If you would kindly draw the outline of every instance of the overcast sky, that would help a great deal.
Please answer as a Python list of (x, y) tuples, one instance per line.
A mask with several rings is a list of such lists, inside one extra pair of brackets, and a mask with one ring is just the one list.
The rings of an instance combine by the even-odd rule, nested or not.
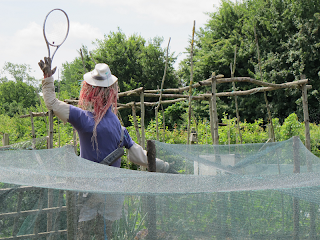
[(181, 53), (178, 61), (185, 57), (183, 53), (188, 44), (188, 40), (192, 34), (193, 21), (196, 20), (196, 30), (204, 26), (209, 17), (204, 12), (213, 12), (216, 8), (220, 6), (220, 0), (122, 0), (56, 0), (52, 1), (44, 0), (0, 0), (0, 69), (2, 69), (5, 62), (9, 62), (17, 64), (29, 64), (33, 70), (33, 75), (38, 79), (42, 78), (42, 73), (37, 64), (38, 61), (47, 55), (46, 45), (42, 33), (43, 22), (47, 13), (54, 8), (60, 8), (67, 12), (70, 20), (70, 31), (66, 41), (57, 52), (55, 56), (53, 65), (60, 68), (62, 63), (71, 61), (78, 56), (78, 51), (82, 45), (88, 46), (89, 50), (95, 49), (92, 43), (96, 39), (103, 39), (104, 34), (108, 34), (111, 31), (117, 31), (118, 27), (128, 36), (135, 33), (140, 35), (147, 40), (157, 36), (165, 38), (162, 47), (166, 47), (170, 36), (171, 37), (170, 48), (170, 53), (174, 52), (177, 54)]

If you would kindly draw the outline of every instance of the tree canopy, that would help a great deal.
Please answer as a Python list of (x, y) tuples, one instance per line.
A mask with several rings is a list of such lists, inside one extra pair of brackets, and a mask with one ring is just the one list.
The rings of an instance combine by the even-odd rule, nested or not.
[[(304, 75), (309, 79), (309, 83), (314, 87), (311, 96), (309, 94), (309, 104), (313, 110), (310, 115), (311, 121), (318, 121), (317, 114), (312, 114), (319, 111), (319, 94), (317, 90), (319, 86), (320, 57), (319, 52), (319, 25), (320, 21), (319, 0), (246, 0), (234, 3), (228, 0), (223, 0), (217, 12), (209, 13), (210, 18), (206, 25), (197, 32), (197, 37), (195, 41), (194, 60), (194, 80), (199, 81), (210, 77), (212, 72), (223, 74), (227, 77), (231, 76), (230, 63), (234, 63), (235, 48), (236, 50), (236, 63), (235, 76), (250, 76), (260, 80), (272, 83), (282, 83), (297, 80)], [(297, 111), (299, 117), (302, 117), (301, 94), (299, 90), (286, 89), (267, 93), (273, 115), (282, 120), (291, 113)], [(242, 120), (246, 119), (250, 121), (260, 118), (267, 118), (265, 103), (261, 94), (238, 97)], [(190, 59), (185, 59), (180, 66), (179, 76), (185, 81), (189, 80)], [(228, 113), (234, 116), (234, 98), (221, 98), (229, 107)], [(232, 85), (219, 84), (218, 91), (232, 91)], [(252, 88), (254, 86), (247, 84), (241, 84), (242, 89)], [(258, 59), (258, 46), (259, 48), (260, 59)], [(262, 74), (260, 75), (259, 62)]]
[(31, 85), (29, 85), (21, 81), (16, 82), (12, 81), (0, 83), (0, 114), (5, 114), (12, 117), (16, 114), (24, 114), (30, 107), (34, 107), (38, 104), (39, 100), (36, 89)]
[[(144, 38), (138, 35), (134, 34), (128, 37), (119, 29), (117, 32), (111, 32), (102, 39), (97, 39), (94, 43), (96, 47), (92, 52), (93, 59), (98, 63), (107, 63), (113, 75), (118, 77), (118, 83), (121, 91), (126, 91), (142, 87), (145, 89), (155, 89), (160, 88), (165, 66), (166, 56), (166, 50), (161, 47), (163, 40), (162, 38), (156, 37), (147, 42)], [(67, 90), (74, 98), (78, 97), (80, 88), (79, 83), (83, 78), (84, 70), (81, 58), (80, 55), (70, 63), (64, 63), (63, 68), (61, 86), (61, 91)], [(168, 66), (166, 74), (165, 85), (166, 88), (177, 87), (179, 83), (174, 70), (173, 65), (176, 58), (172, 53), (168, 58)], [(94, 68), (94, 64), (86, 47), (84, 45), (81, 50), (84, 58), (86, 71), (90, 71)], [(128, 97), (119, 100), (124, 103), (130, 101), (140, 101), (138, 97)], [(127, 122), (128, 120), (127, 116), (131, 111), (128, 114), (123, 111), (123, 120)], [(154, 113), (147, 113), (145, 118), (150, 119)]]
[[(29, 84), (33, 84), (33, 85), (37, 84), (37, 80), (32, 76), (31, 77), (32, 70), (29, 64), (17, 64), (9, 62), (5, 62), (4, 66), (2, 70), (3, 73), (7, 73), (17, 82), (24, 82)], [(10, 80), (6, 77), (2, 78), (0, 80), (1, 82)]]

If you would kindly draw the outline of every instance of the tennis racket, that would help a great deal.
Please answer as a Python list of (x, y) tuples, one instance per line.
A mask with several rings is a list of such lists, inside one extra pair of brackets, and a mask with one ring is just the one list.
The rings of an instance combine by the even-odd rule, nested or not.
[[(55, 54), (61, 45), (63, 44), (67, 37), (69, 32), (69, 19), (66, 13), (66, 12), (61, 9), (53, 9), (46, 15), (43, 26), (43, 33), (46, 43), (48, 51), (48, 57), (51, 58), (51, 63), (53, 59)], [(50, 47), (51, 47), (55, 48), (53, 53), (51, 57), (50, 52)]]

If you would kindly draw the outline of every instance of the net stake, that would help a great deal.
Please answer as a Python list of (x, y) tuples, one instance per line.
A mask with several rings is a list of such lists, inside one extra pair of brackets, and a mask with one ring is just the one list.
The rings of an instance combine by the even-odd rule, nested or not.
[[(157, 234), (156, 231), (156, 201), (155, 196), (151, 195), (147, 195), (147, 208), (148, 216), (147, 220), (148, 220), (147, 224), (148, 228), (148, 234), (146, 238), (147, 240), (151, 240), (156, 239)], [(147, 149), (148, 167), (148, 171), (151, 172), (156, 172), (156, 153), (155, 142), (152, 140), (148, 140), (147, 143)]]

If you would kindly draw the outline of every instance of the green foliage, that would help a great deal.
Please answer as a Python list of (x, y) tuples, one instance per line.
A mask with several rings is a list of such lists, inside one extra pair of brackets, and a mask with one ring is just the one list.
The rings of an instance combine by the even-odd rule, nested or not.
[[(107, 63), (110, 68), (112, 73), (119, 78), (118, 83), (121, 91), (125, 91), (135, 89), (141, 87), (145, 89), (156, 89), (160, 87), (165, 66), (166, 50), (161, 47), (163, 40), (162, 38), (156, 37), (151, 40), (147, 41), (139, 35), (134, 34), (127, 37), (120, 29), (116, 32), (111, 32), (102, 39), (97, 39), (94, 43), (97, 47), (92, 51), (92, 55), (96, 62)], [(61, 86), (61, 93), (67, 98), (77, 98), (79, 95), (80, 87), (79, 83), (83, 78), (84, 71), (81, 58), (80, 56), (69, 63), (64, 63), (63, 68)], [(165, 82), (165, 88), (178, 87), (178, 81), (175, 75), (173, 65), (176, 59), (172, 53), (168, 58), (168, 65)], [(94, 68), (94, 64), (88, 52), (87, 48), (83, 45), (82, 49), (86, 70), (90, 71)], [(140, 97), (130, 97), (119, 98), (120, 103), (126, 103), (132, 101), (140, 101)], [(147, 123), (154, 115), (153, 111), (146, 111), (146, 117)], [(129, 111), (124, 109), (123, 120), (127, 125), (128, 119)], [(147, 98), (146, 98), (145, 101), (155, 101)]]
[[(37, 85), (38, 81), (33, 77), (30, 75), (32, 72), (30, 65), (26, 64), (16, 64), (9, 62), (5, 62), (5, 64), (2, 71), (4, 73), (8, 73), (13, 77), (16, 82), (24, 82), (29, 84), (33, 84)], [(3, 81), (7, 80), (6, 76), (4, 79), (3, 77)]]
[(118, 219), (114, 225), (113, 223), (113, 230), (112, 228), (113, 238), (111, 238), (115, 240), (130, 239), (134, 239), (138, 232), (144, 227), (145, 223), (145, 218), (147, 214), (142, 211), (141, 200), (141, 198), (137, 196), (130, 196), (125, 199), (124, 206), (122, 209), (122, 217), (119, 221)]
[(0, 83), (0, 113), (8, 115), (12, 117), (16, 114), (25, 114), (28, 107), (36, 106), (39, 99), (37, 95), (37, 90), (36, 88), (21, 81), (16, 82), (12, 81)]
[[(119, 29), (118, 32), (112, 32), (104, 37), (104, 39), (96, 41), (97, 49), (93, 51), (94, 58), (99, 62), (104, 62), (108, 64), (113, 74), (119, 78), (119, 84), (121, 91), (125, 91), (137, 88), (142, 86), (146, 89), (155, 89), (162, 84), (161, 82), (165, 65), (165, 49), (161, 49), (162, 38), (156, 37), (148, 42), (140, 36), (135, 34), (128, 37)], [(171, 55), (169, 59), (166, 78), (166, 87), (173, 87), (177, 86), (177, 80), (173, 73), (174, 72), (173, 65), (175, 58)]]
[(304, 124), (299, 122), (297, 116), (294, 112), (287, 117), (281, 127), (280, 126), (278, 137), (279, 135), (279, 141), (287, 140), (288, 139), (294, 136), (299, 136), (302, 141), (304, 140)]
[[(305, 127), (303, 122), (299, 122), (296, 114), (292, 113), (285, 119), (283, 124), (281, 125), (278, 118), (273, 119), (273, 123), (276, 141), (283, 141), (295, 136), (299, 136), (299, 137), (303, 143), (305, 140)], [(262, 119), (258, 119), (252, 123), (244, 122), (240, 122), (240, 128), (243, 144), (250, 143), (262, 143), (267, 142), (270, 137), (269, 131), (269, 127), (264, 124)], [(180, 125), (174, 125), (173, 129), (169, 129), (166, 125), (165, 131), (163, 128), (163, 118), (160, 113), (158, 118), (159, 126), (159, 140), (171, 144), (187, 144), (187, 131), (186, 129), (187, 121), (186, 114), (183, 119), (184, 124)], [(225, 113), (222, 121), (222, 125), (219, 126), (219, 145), (240, 144), (240, 138), (238, 128), (236, 122), (236, 118), (231, 118)], [(209, 120), (205, 119), (195, 119), (193, 118), (190, 126), (195, 128), (197, 132), (198, 144), (213, 144), (211, 133)], [(310, 124), (311, 148), (312, 153), (320, 157), (320, 126), (316, 124)], [(156, 129), (156, 121), (152, 120), (146, 128), (145, 131), (145, 140), (157, 140)], [(136, 143), (138, 141), (136, 135), (136, 130), (135, 130), (132, 117), (130, 115), (129, 119), (132, 126), (127, 127), (130, 135)], [(140, 118), (138, 118), (139, 126), (140, 128)]]
[[(214, 71), (227, 77), (231, 76), (230, 63), (234, 62), (235, 47), (237, 52), (235, 76), (248, 76), (272, 83), (280, 83), (289, 82), (299, 79), (303, 73), (315, 89), (319, 89), (320, 85), (318, 73), (320, 69), (319, 42), (319, 23), (320, 19), (319, 0), (272, 0), (268, 1), (262, 0), (247, 0), (234, 2), (227, 0), (223, 0), (217, 11), (208, 14), (210, 18), (204, 28), (200, 28), (196, 35), (194, 53), (194, 82), (209, 78)], [(302, 106), (300, 99), (301, 95), (300, 90), (290, 89), (268, 92), (268, 98), (273, 116), (279, 118), (281, 123), (291, 112), (296, 112), (299, 119), (303, 119)], [(264, 109), (264, 100), (261, 93), (249, 96), (238, 98), (239, 108), (241, 112), (241, 121), (253, 122), (257, 119), (261, 118), (265, 120), (267, 115)], [(319, 122), (319, 93), (314, 91), (307, 101), (314, 109), (310, 115), (311, 122)], [(179, 75), (187, 85), (190, 78), (190, 60), (186, 59), (180, 64)], [(218, 84), (218, 92), (232, 91), (232, 84)], [(262, 76), (260, 75), (258, 53), (254, 30), (255, 28), (259, 47)], [(234, 106), (234, 98), (221, 98), (223, 102), (229, 106)], [(255, 87), (254, 85), (243, 83), (240, 88), (244, 90)], [(230, 116), (235, 117), (235, 108), (231, 108), (226, 111)]]
[(182, 102), (178, 102), (166, 107), (165, 112), (165, 117), (166, 125), (171, 129), (176, 125), (180, 126), (183, 125), (184, 121), (183, 116), (187, 111), (188, 107), (188, 103), (184, 101)]

